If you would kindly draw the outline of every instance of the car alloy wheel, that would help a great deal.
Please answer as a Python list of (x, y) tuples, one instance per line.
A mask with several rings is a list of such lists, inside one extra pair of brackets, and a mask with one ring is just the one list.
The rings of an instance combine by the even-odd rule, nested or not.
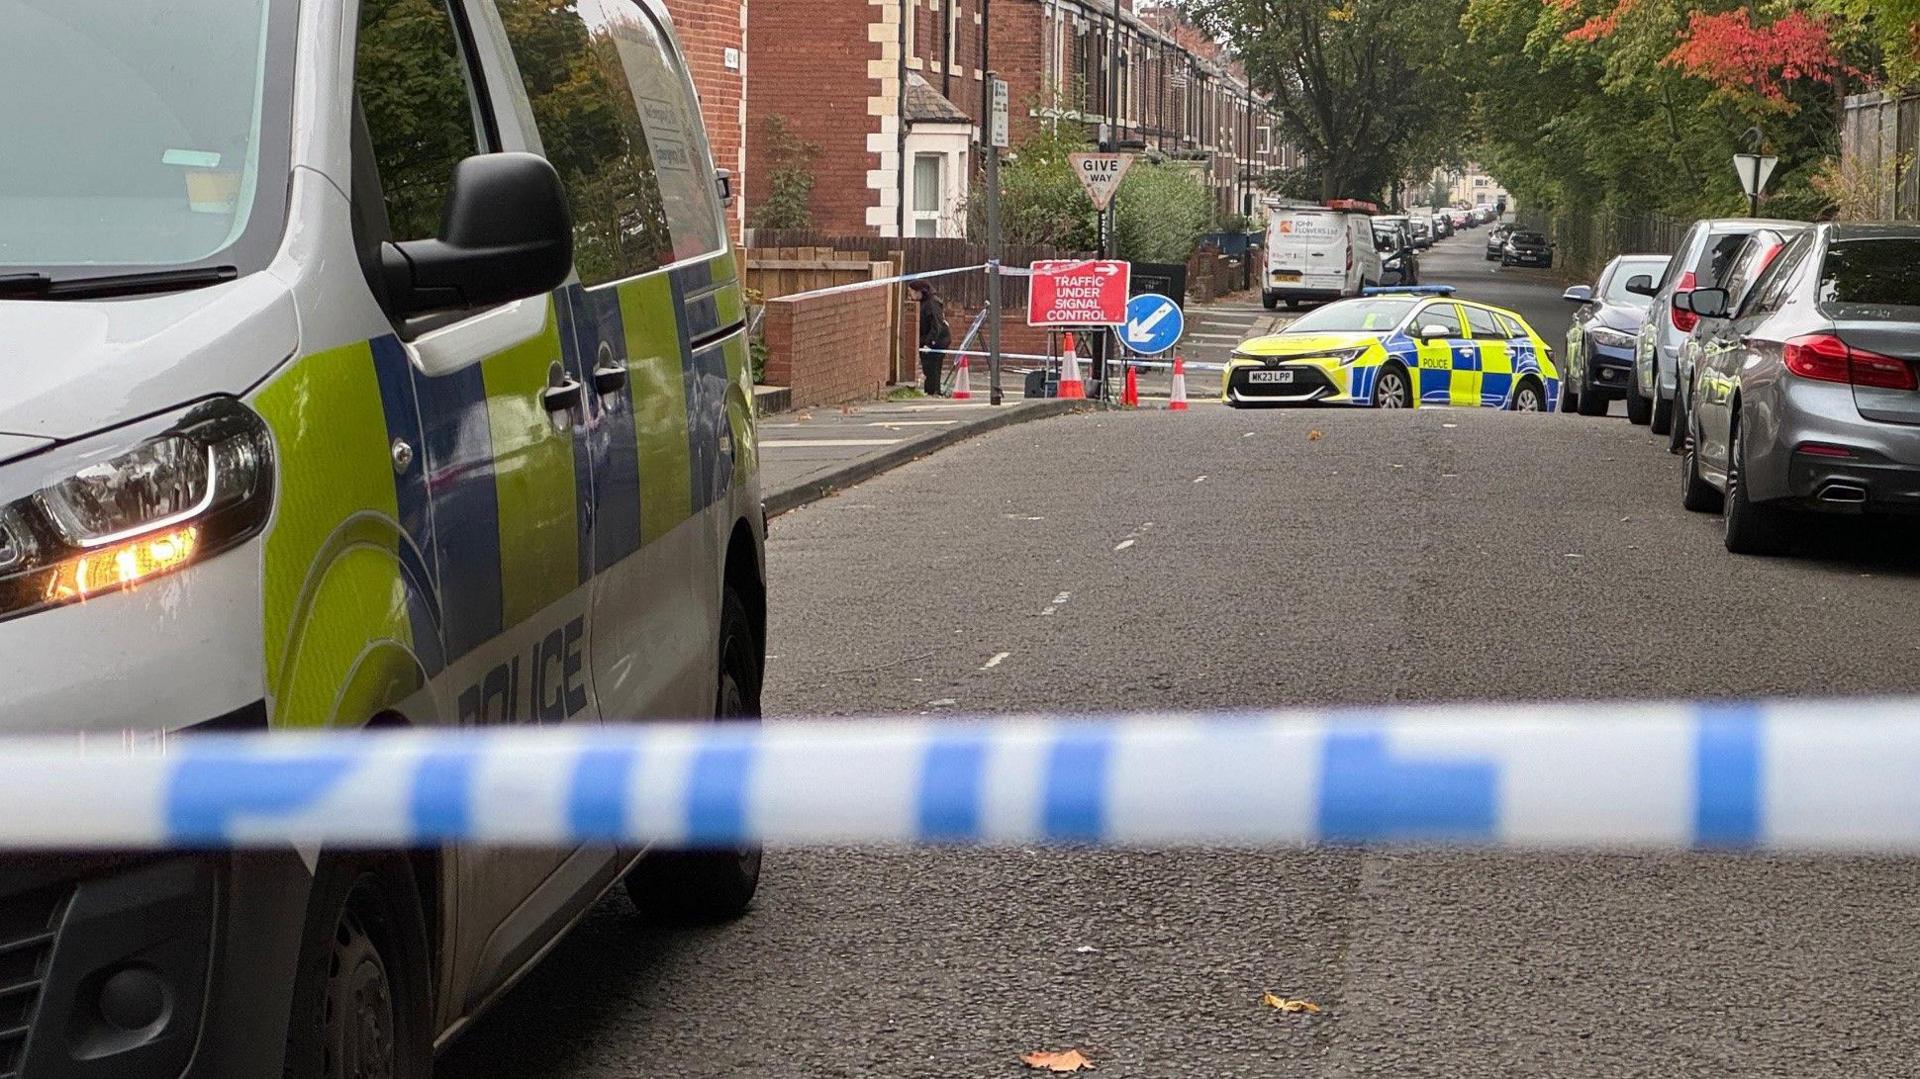
[(1529, 380), (1522, 383), (1519, 388), (1515, 391), (1512, 410), (1520, 412), (1538, 412), (1544, 410), (1541, 391), (1533, 381)]
[(1387, 367), (1380, 370), (1374, 389), (1373, 402), (1376, 408), (1397, 409), (1410, 407), (1410, 387), (1404, 372), (1399, 367)]

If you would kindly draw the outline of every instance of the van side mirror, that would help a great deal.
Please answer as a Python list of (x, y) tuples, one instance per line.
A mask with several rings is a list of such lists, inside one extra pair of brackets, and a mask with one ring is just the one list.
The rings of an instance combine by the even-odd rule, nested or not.
[(1586, 285), (1578, 285), (1568, 288), (1563, 294), (1563, 299), (1568, 302), (1576, 304), (1584, 304), (1592, 302), (1593, 296), (1593, 289)]
[(1730, 292), (1723, 288), (1707, 288), (1677, 295), (1676, 304), (1681, 297), (1687, 298), (1689, 305), (1687, 309), (1704, 318), (1721, 319), (1727, 318), (1730, 313)]
[(571, 214), (559, 177), (547, 159), (524, 151), (473, 155), (456, 164), (437, 238), (382, 244), (381, 263), (391, 315), (402, 317), (436, 311), (495, 305), (552, 291), (564, 283), (573, 269), (573, 237)]
[(1630, 278), (1625, 286), (1625, 290), (1632, 294), (1649, 297), (1654, 296), (1658, 291), (1651, 276), (1642, 274)]

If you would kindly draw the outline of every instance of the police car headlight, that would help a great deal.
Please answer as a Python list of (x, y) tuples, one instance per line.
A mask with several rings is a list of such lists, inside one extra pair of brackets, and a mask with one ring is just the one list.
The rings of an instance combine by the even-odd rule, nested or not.
[(1589, 335), (1596, 344), (1616, 348), (1633, 348), (1636, 342), (1636, 336), (1606, 327), (1596, 327), (1588, 331)]
[(221, 397), (173, 417), (86, 442), (70, 450), (21, 463), (38, 467), (28, 476), (24, 467), (4, 475), (0, 506), (0, 619), (131, 587), (214, 554), (256, 535), (266, 522), (272, 495), (272, 442), (264, 422), (238, 401)]
[(1326, 354), (1326, 358), (1334, 360), (1342, 365), (1349, 365), (1355, 362), (1367, 352), (1367, 348), (1361, 347), (1333, 351)]

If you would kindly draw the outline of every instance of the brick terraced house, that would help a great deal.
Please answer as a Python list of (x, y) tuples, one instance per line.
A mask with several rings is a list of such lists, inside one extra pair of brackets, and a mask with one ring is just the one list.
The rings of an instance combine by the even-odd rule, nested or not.
[[(1210, 187), (1222, 212), (1246, 212), (1257, 203), (1255, 181), (1271, 169), (1298, 165), (1298, 154), (1280, 143), (1270, 111), (1219, 45), (1185, 25), (1167, 5), (1134, 10), (1134, 0), (1120, 0), (1120, 64), (1109, 71), (1109, 37), (1114, 25), (1112, 0), (750, 0), (670, 0), (700, 81), (705, 50), (733, 39), (734, 28), (706, 32), (737, 9), (746, 22), (745, 51), (738, 77), (729, 68), (709, 73), (700, 88), (716, 148), (745, 144), (740, 220), (764, 189), (757, 179), (774, 167), (765, 121), (780, 116), (794, 135), (817, 148), (811, 208), (815, 227), (830, 232), (943, 237), (964, 235), (967, 198), (980, 165), (979, 122), (985, 111), (984, 70), (992, 68), (1009, 82), (1015, 145), (1044, 125), (1073, 125), (1092, 140), (1107, 121), (1107, 87), (1117, 82), (1120, 98), (1117, 125), (1122, 146), (1189, 163)], [(729, 98), (744, 87), (744, 112)]]

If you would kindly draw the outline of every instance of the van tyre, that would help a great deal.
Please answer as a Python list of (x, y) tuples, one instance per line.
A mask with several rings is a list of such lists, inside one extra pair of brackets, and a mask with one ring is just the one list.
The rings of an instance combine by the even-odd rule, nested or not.
[(1724, 523), (1724, 544), (1729, 553), (1752, 555), (1774, 555), (1784, 550), (1787, 525), (1786, 514), (1780, 508), (1752, 501), (1749, 495), (1745, 473), (1747, 455), (1745, 445), (1745, 424), (1738, 424), (1732, 434), (1731, 460), (1728, 471)]
[[(625, 886), (636, 907), (649, 919), (674, 924), (705, 924), (733, 919), (746, 912), (758, 887), (763, 853), (758, 846), (733, 850), (697, 850), (652, 852), (626, 877)], [(721, 722), (758, 724), (761, 712), (760, 695), (762, 662), (756, 636), (744, 602), (732, 588), (726, 590), (723, 601), (719, 674), (714, 715)]]
[(1267, 310), (1271, 311), (1277, 309), (1280, 301), (1277, 295), (1270, 293), (1263, 293), (1262, 298), (1263, 307)]
[(432, 977), (422, 901), (412, 869), (403, 857), (371, 855), (324, 860), (314, 881), (295, 978), (283, 1074), (286, 1079), (353, 1079), (374, 1075), (386, 1079), (430, 1079), (433, 1066)]
[(1651, 406), (1649, 401), (1639, 393), (1637, 373), (1630, 373), (1626, 400), (1627, 404), (1627, 418), (1631, 424), (1643, 426), (1649, 425), (1651, 416)]

